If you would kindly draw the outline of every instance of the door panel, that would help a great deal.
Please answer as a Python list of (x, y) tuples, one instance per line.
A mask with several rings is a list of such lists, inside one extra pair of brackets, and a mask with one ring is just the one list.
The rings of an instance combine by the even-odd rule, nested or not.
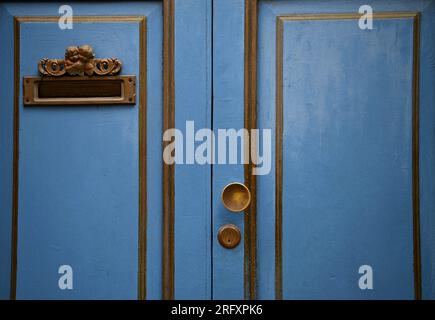
[[(418, 86), (418, 60), (422, 55), (422, 70), (427, 68), (427, 52), (418, 51), (420, 35), (422, 47), (433, 48), (428, 31), (419, 32), (419, 17), (415, 12), (422, 12), (422, 20), (434, 13), (429, 3), (398, 2), (394, 4), (380, 1), (373, 4), (375, 15), (374, 30), (361, 30), (358, 26), (358, 3), (336, 1), (323, 8), (316, 2), (293, 3), (289, 1), (259, 1), (258, 104), (259, 128), (273, 128), (276, 134), (273, 150), (276, 161), (274, 175), (258, 177), (258, 298), (308, 299), (343, 298), (359, 299), (394, 298), (409, 299), (420, 295), (419, 218), (418, 133), (429, 134), (433, 127), (415, 122), (419, 107), (430, 113), (434, 105), (427, 102), (428, 92)], [(360, 290), (358, 268), (363, 265), (371, 265), (374, 275), (374, 290)], [(404, 11), (410, 14), (385, 13), (391, 11)], [(270, 250), (270, 242), (275, 242), (275, 251)], [(423, 185), (429, 183), (421, 172)], [(422, 215), (429, 217), (429, 211), (422, 211)], [(432, 201), (425, 197), (426, 205)], [(422, 233), (423, 240), (428, 234)]]
[[(4, 65), (2, 76), (2, 81), (3, 85), (0, 86), (1, 107), (0, 126), (0, 174), (2, 183), (0, 189), (0, 263), (0, 281), (0, 299), (9, 299), (9, 294), (11, 261), (12, 211), (12, 205), (13, 201), (12, 197), (13, 175), (13, 124), (14, 126), (13, 108), (7, 108), (6, 105), (13, 106), (13, 95), (9, 94), (14, 91), (14, 84), (13, 80), (14, 68), (13, 63)], [(13, 48), (11, 44), (13, 43), (13, 19), (4, 7), (0, 5), (0, 20), (2, 29), (1, 46), (5, 49), (0, 50), (1, 58), (7, 61), (13, 61)]]
[[(130, 230), (139, 230), (138, 219), (139, 190), (138, 171), (139, 105), (132, 107), (121, 106), (89, 107), (20, 107), (20, 136), (19, 187), (18, 202), (19, 214), (18, 233), (17, 298), (58, 297), (59, 289), (54, 279), (58, 278), (57, 269), (61, 265), (71, 265), (74, 271), (76, 288), (72, 292), (76, 297), (91, 298), (109, 298), (114, 297), (133, 298), (137, 295), (138, 245), (138, 233)], [(74, 33), (68, 36), (55, 23), (26, 22), (20, 23), (20, 47), (21, 51), (20, 78), (34, 73), (35, 63), (42, 56), (55, 57), (64, 53), (58, 48), (65, 48), (74, 43), (91, 43), (98, 55), (119, 57), (124, 63), (123, 73), (135, 74), (139, 68), (139, 29), (137, 23), (82, 23), (75, 21)], [(132, 42), (126, 35), (137, 40)]]
[(355, 24), (355, 20), (335, 21), (283, 21), (283, 40), (282, 59), (276, 68), (282, 68), (283, 77), (276, 85), (282, 88), (281, 106), (282, 126), (276, 134), (282, 136), (282, 151), (277, 149), (277, 154), (282, 154), (282, 183), (282, 266), (283, 298), (362, 298), (369, 294), (355, 286), (355, 271), (362, 265), (368, 264), (376, 271), (377, 285), (372, 297), (405, 299), (413, 297), (412, 176), (412, 114), (413, 18), (376, 21), (376, 33), (363, 33)]
[[(212, 263), (211, 250), (211, 165), (189, 164), (189, 165), (175, 165), (175, 177), (174, 266), (174, 299), (210, 299), (212, 290), (211, 267)], [(212, 90), (211, 53), (212, 1), (181, 0), (175, 2), (175, 19), (176, 33), (175, 54), (175, 95), (176, 99), (175, 116), (175, 127), (181, 131), (187, 140), (186, 121), (193, 121), (196, 129), (211, 128), (211, 94)]]
[[(211, 208), (210, 204), (211, 166), (179, 166), (172, 173), (173, 189), (164, 189), (162, 149), (163, 124), (174, 116), (174, 127), (184, 130), (186, 120), (194, 120), (198, 127), (211, 127), (211, 1), (163, 1), (126, 2), (122, 4), (97, 3), (93, 4), (71, 3), (74, 15), (73, 30), (61, 30), (58, 26), (58, 11), (61, 4), (51, 3), (37, 4), (9, 3), (1, 5), (1, 59), (8, 62), (2, 75), (5, 85), (1, 85), (1, 145), (2, 181), (1, 196), (2, 258), (1, 297), (23, 298), (90, 299), (102, 298), (131, 299), (139, 298), (160, 299), (165, 296), (206, 299), (211, 297)], [(37, 63), (42, 57), (62, 58), (66, 47), (84, 43), (92, 44), (97, 57), (118, 57), (123, 63), (121, 74), (132, 74), (137, 76), (137, 103), (133, 106), (54, 106), (22, 107), (21, 80), (23, 76), (37, 75)], [(61, 264), (71, 265), (74, 272), (74, 290), (60, 290), (58, 269)], [(14, 141), (18, 142), (19, 157), (13, 155)], [(163, 202), (174, 202), (174, 208), (164, 209)], [(177, 84), (177, 96), (171, 81), (171, 76)], [(14, 34), (14, 20), (20, 22)], [(14, 132), (14, 121), (21, 126)], [(14, 100), (19, 112), (14, 115)], [(15, 182), (17, 196), (12, 197)], [(17, 69), (14, 85), (14, 64)], [(167, 212), (172, 219), (163, 219)], [(174, 30), (175, 20), (179, 30)]]
[[(238, 130), (244, 127), (244, 93), (243, 89), (244, 83), (244, 5), (243, 1), (224, 0), (214, 2), (213, 21), (214, 44), (213, 49), (214, 82), (213, 129), (215, 133), (220, 129), (233, 129)], [(244, 299), (244, 260), (245, 256), (244, 229), (244, 213), (233, 213), (224, 207), (221, 200), (221, 194), (224, 187), (232, 182), (244, 182), (244, 169), (240, 162), (241, 156), (239, 151), (237, 164), (218, 164), (213, 167), (213, 214), (212, 218), (213, 238), (213, 299)], [(243, 239), (235, 249), (226, 249), (218, 241), (217, 237), (219, 228), (226, 224), (234, 224), (239, 228)], [(242, 146), (244, 142), (239, 138), (238, 145)], [(226, 153), (228, 159), (229, 150), (227, 146)]]
[[(16, 134), (14, 139), (19, 153), (15, 158), (18, 175), (16, 179), (16, 221), (14, 226), (16, 234), (16, 265), (12, 254), (11, 295), (19, 299), (45, 298), (66, 299), (133, 299), (145, 297), (146, 276), (150, 293), (160, 284), (161, 270), (152, 270), (161, 258), (160, 244), (151, 237), (147, 242), (149, 250), (145, 251), (146, 229), (146, 214), (157, 227), (161, 213), (161, 203), (150, 203), (145, 207), (147, 195), (143, 185), (161, 186), (161, 176), (157, 174), (146, 176), (145, 172), (161, 172), (161, 157), (145, 157), (145, 147), (148, 139), (148, 148), (161, 150), (161, 121), (151, 122), (147, 133), (147, 119), (162, 119), (162, 5), (158, 2), (132, 3), (126, 5), (102, 4), (91, 8), (83, 4), (73, 4), (74, 13), (73, 30), (61, 30), (58, 25), (58, 5), (37, 6), (6, 3), (3, 8), (9, 15), (3, 22), (15, 24), (15, 31), (12, 35), (15, 45), (17, 73), (15, 87), (17, 91)], [(66, 46), (90, 44), (98, 57), (118, 57), (123, 63), (122, 74), (131, 74), (137, 77), (137, 105), (106, 106), (45, 106), (31, 107), (23, 106), (21, 84), (22, 76), (37, 75), (37, 63), (42, 57), (62, 58)], [(73, 290), (61, 290), (57, 284), (61, 275), (57, 272), (61, 265), (70, 265), (73, 271)], [(148, 190), (148, 198), (161, 199), (161, 187)], [(121, 13), (124, 17), (106, 16), (109, 11)], [(146, 103), (154, 107), (147, 113)], [(151, 267), (146, 274), (146, 261)], [(14, 90), (5, 94), (13, 96)], [(83, 13), (90, 17), (82, 18)]]

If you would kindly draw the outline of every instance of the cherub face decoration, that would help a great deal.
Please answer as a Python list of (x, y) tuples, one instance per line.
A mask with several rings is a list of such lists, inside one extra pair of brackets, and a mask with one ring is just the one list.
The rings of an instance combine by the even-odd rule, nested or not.
[(120, 60), (116, 58), (107, 58), (99, 59), (95, 58), (92, 47), (89, 45), (84, 45), (80, 46), (71, 46), (65, 49), (65, 59), (49, 59), (45, 58), (41, 59), (38, 65), (39, 72), (44, 76), (63, 76), (61, 75), (78, 76), (107, 75), (117, 75), (121, 69), (122, 65)]
[(78, 47), (68, 47), (65, 52), (65, 65), (66, 73), (70, 75), (75, 75), (84, 76), (84, 74), (91, 76), (94, 72), (93, 70), (95, 66), (95, 62), (94, 60), (95, 56), (92, 49), (89, 45), (86, 45)]

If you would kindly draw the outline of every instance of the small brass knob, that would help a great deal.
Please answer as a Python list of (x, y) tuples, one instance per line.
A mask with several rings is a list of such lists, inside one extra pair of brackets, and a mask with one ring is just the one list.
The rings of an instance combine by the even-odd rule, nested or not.
[(233, 212), (241, 212), (245, 210), (250, 205), (251, 199), (251, 194), (248, 188), (242, 183), (236, 182), (232, 182), (224, 187), (222, 193), (221, 197), (224, 207)]
[(218, 231), (218, 239), (220, 244), (224, 247), (228, 249), (232, 249), (236, 247), (240, 242), (241, 238), (241, 234), (240, 229), (236, 226), (232, 224), (227, 224), (222, 226), (221, 226)]

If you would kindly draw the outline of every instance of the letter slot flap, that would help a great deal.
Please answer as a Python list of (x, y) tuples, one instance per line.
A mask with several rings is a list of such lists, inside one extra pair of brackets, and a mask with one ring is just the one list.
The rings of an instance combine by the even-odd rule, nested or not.
[(118, 76), (122, 66), (121, 60), (114, 58), (95, 58), (92, 47), (88, 45), (84, 45), (79, 47), (68, 47), (65, 52), (65, 59), (50, 59), (44, 58), (39, 61), (38, 65), (38, 69), (41, 76), (27, 76), (23, 78), (24, 95), (23, 93), (24, 105), (28, 106), (35, 105), (96, 105), (119, 104), (136, 104), (136, 76), (132, 75), (128, 75)]

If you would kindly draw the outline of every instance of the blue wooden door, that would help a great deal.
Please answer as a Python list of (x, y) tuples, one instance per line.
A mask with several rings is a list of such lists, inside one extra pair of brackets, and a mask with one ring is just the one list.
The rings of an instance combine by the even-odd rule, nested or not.
[[(435, 75), (435, 0), (369, 1), (363, 9), (358, 1), (222, 0), (165, 0), (121, 3), (73, 3), (73, 30), (59, 27), (60, 3), (8, 3), (0, 5), (0, 59), (3, 63), (0, 91), (0, 173), (0, 298), (37, 299), (404, 299), (435, 297), (433, 274), (435, 248), (433, 241), (435, 198)], [(23, 76), (38, 76), (37, 62), (43, 58), (63, 58), (65, 47), (90, 44), (98, 57), (118, 57), (123, 63), (121, 74), (137, 76), (136, 103), (127, 105), (25, 106), (23, 98)], [(205, 137), (213, 136), (220, 145), (218, 129), (233, 130), (235, 144), (213, 149), (198, 162), (195, 156)], [(171, 141), (165, 140), (165, 130), (175, 128), (183, 139), (176, 142), (175, 163), (165, 163), (163, 153)], [(228, 201), (250, 193), (249, 206), (237, 213)], [(223, 229), (240, 232), (240, 241), (234, 248), (227, 248), (238, 234), (220, 238)], [(64, 288), (65, 274), (71, 274), (73, 286)], [(361, 17), (373, 10), (373, 22)]]
[[(71, 28), (65, 27), (65, 10), (62, 3), (5, 3), (0, 6), (1, 56), (6, 66), (2, 72), (1, 107), (1, 263), (0, 298), (36, 299), (144, 299), (179, 298), (210, 298), (210, 240), (208, 231), (210, 224), (209, 185), (210, 167), (181, 168), (170, 175), (178, 191), (175, 198), (164, 182), (168, 167), (164, 165), (162, 157), (162, 136), (165, 128), (179, 126), (187, 120), (195, 120), (198, 126), (209, 127), (210, 99), (209, 73), (210, 53), (210, 2), (164, 0), (116, 3), (69, 3), (69, 11), (72, 16)], [(97, 58), (115, 57), (122, 61), (121, 75), (136, 76), (136, 104), (115, 105), (55, 105), (25, 106), (23, 98), (23, 77), (38, 76), (38, 62), (43, 58), (62, 59), (68, 46), (91, 45)], [(183, 196), (181, 187), (190, 184), (189, 192), (196, 192), (198, 199), (192, 204), (192, 195)], [(176, 202), (177, 216), (168, 220), (168, 214), (175, 209), (164, 205), (168, 201)], [(167, 226), (180, 225), (175, 234), (175, 244), (167, 245), (175, 230)]]
[[(271, 173), (252, 177), (252, 166), (213, 166), (213, 230), (215, 234), (224, 223), (232, 223), (240, 227), (245, 238), (242, 244), (232, 252), (213, 242), (213, 298), (308, 299), (408, 299), (433, 297), (431, 227), (425, 223), (433, 222), (434, 192), (434, 173), (432, 161), (434, 154), (434, 31), (435, 1), (368, 1), (364, 7), (359, 1), (223, 1), (214, 1), (214, 128), (257, 128), (272, 131), (271, 148), (272, 159)], [(224, 186), (233, 181), (244, 182), (255, 198), (243, 215), (237, 215), (225, 209), (219, 198)], [(267, 140), (260, 139), (260, 156), (267, 152)], [(373, 13), (371, 21), (366, 20), (367, 13)]]
[[(102, 4), (93, 8), (82, 4), (73, 4), (73, 29), (59, 28), (59, 4), (38, 5), (18, 4), (2, 5), (2, 27), (9, 31), (2, 40), (2, 50), (8, 53), (13, 50), (16, 56), (5, 76), (7, 82), (15, 76), (15, 88), (5, 93), (7, 100), (3, 99), (5, 114), (13, 124), (15, 149), (13, 186), (14, 190), (12, 226), (12, 264), (10, 289), (11, 297), (19, 299), (61, 299), (65, 298), (86, 299), (133, 299), (144, 294), (145, 252), (143, 247), (146, 230), (144, 204), (146, 200), (144, 186), (146, 182), (159, 184), (158, 176), (145, 176), (146, 165), (151, 170), (160, 166), (160, 158), (152, 156), (145, 158), (145, 140), (149, 141), (148, 149), (153, 150), (158, 145), (160, 128), (158, 121), (146, 123), (148, 119), (161, 119), (162, 91), (161, 87), (162, 35), (161, 3), (136, 4), (126, 5)], [(46, 106), (28, 107), (23, 105), (22, 78), (38, 74), (37, 62), (44, 57), (61, 59), (67, 46), (91, 44), (97, 57), (117, 57), (123, 62), (122, 73), (137, 76), (138, 94), (135, 105), (103, 106)], [(58, 281), (66, 269), (71, 267), (73, 287), (62, 291)], [(147, 190), (152, 199), (162, 197), (158, 188)], [(149, 213), (159, 209), (152, 201), (147, 203)], [(117, 12), (120, 16), (109, 16), (109, 12)], [(15, 115), (10, 119), (15, 102)], [(146, 135), (147, 129), (152, 135)]]

